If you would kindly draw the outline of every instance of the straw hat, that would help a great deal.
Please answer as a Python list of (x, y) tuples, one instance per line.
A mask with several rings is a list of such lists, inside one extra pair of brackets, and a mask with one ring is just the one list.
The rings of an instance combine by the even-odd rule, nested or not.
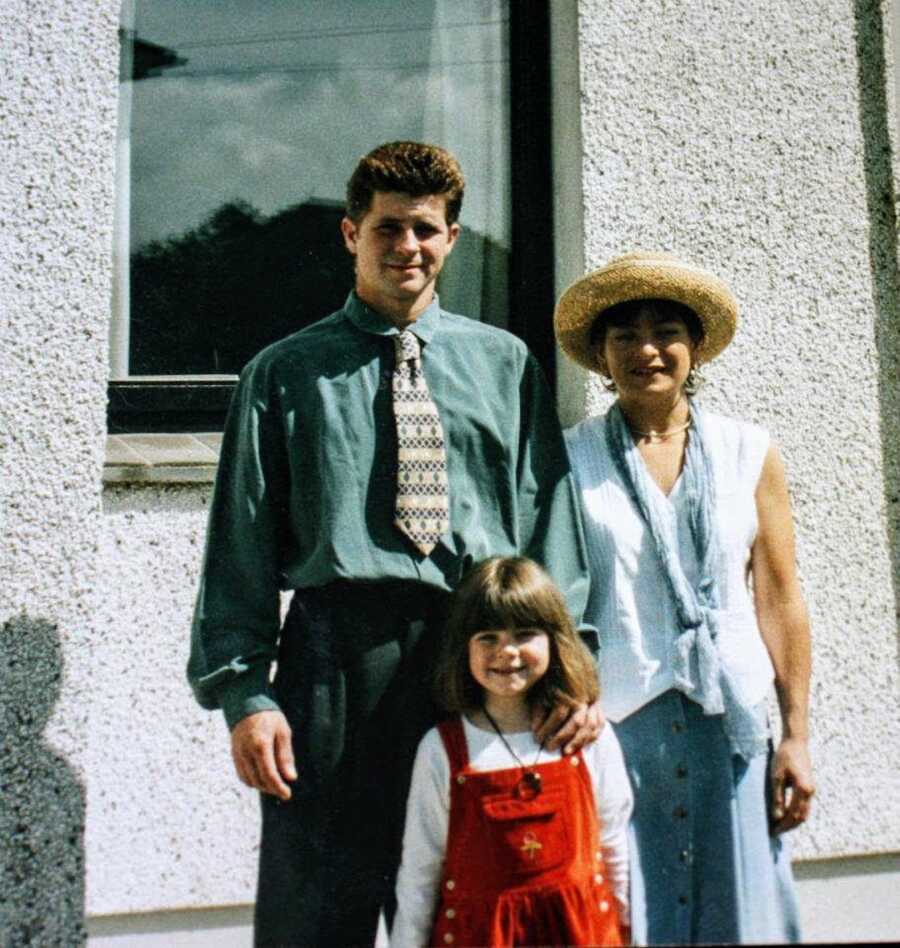
[(592, 371), (597, 371), (597, 360), (590, 341), (591, 328), (601, 312), (618, 303), (639, 299), (667, 299), (686, 305), (696, 313), (704, 328), (704, 337), (697, 351), (697, 362), (709, 362), (729, 344), (735, 332), (738, 316), (737, 302), (726, 284), (710, 272), (667, 253), (638, 251), (617, 258), (580, 278), (565, 291), (555, 310), (554, 322), (557, 339), (564, 352), (576, 362)]

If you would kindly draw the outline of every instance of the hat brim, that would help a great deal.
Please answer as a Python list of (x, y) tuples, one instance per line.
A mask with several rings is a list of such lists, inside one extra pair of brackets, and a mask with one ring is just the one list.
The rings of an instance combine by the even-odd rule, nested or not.
[(738, 303), (726, 284), (710, 272), (666, 254), (638, 252), (621, 257), (579, 279), (562, 294), (553, 316), (557, 341), (567, 356), (590, 371), (598, 371), (597, 359), (590, 338), (593, 323), (603, 311), (619, 303), (640, 299), (667, 299), (686, 305), (696, 313), (703, 327), (704, 335), (696, 353), (698, 362), (707, 363), (720, 354), (733, 338), (738, 322)]

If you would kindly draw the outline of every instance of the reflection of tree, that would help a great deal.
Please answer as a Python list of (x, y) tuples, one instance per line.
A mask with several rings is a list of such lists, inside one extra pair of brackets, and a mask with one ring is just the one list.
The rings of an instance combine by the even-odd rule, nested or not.
[[(131, 256), (131, 371), (132, 375), (236, 373), (259, 349), (339, 309), (353, 283), (353, 260), (344, 247), (339, 227), (344, 208), (338, 203), (313, 199), (266, 217), (244, 201), (236, 200), (220, 206), (196, 229), (144, 246)], [(441, 279), (442, 304), (450, 309), (500, 325), (505, 323), (507, 300), (507, 252), (493, 241), (471, 230), (464, 234)]]
[(339, 228), (342, 206), (317, 201), (290, 207), (267, 219), (244, 201), (233, 201), (218, 208), (200, 227), (149, 245), (132, 254), (131, 374), (237, 373), (249, 358), (266, 345), (318, 319), (341, 306), (353, 280), (352, 260), (343, 246)]
[[(165, 69), (173, 68), (187, 64), (188, 60), (178, 55), (176, 51), (169, 48), (138, 37), (134, 31), (120, 30), (122, 70), (120, 75), (123, 80), (132, 79), (137, 81), (160, 76)], [(126, 65), (130, 58), (130, 66)]]

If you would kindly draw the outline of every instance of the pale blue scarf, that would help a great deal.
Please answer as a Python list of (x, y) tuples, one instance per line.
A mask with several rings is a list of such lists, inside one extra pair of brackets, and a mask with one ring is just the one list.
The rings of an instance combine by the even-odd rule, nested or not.
[(664, 514), (654, 496), (648, 473), (617, 401), (607, 414), (606, 435), (608, 449), (620, 476), (651, 534), (674, 600), (681, 630), (677, 638), (673, 669), (676, 688), (700, 705), (707, 715), (724, 714), (724, 727), (733, 751), (747, 759), (767, 749), (768, 736), (764, 720), (741, 700), (728, 669), (722, 664), (716, 642), (718, 630), (719, 598), (716, 574), (719, 567), (716, 522), (715, 480), (704, 434), (704, 415), (692, 402), (690, 406), (692, 425), (688, 435), (682, 477), (691, 535), (699, 568), (699, 579), (695, 589), (686, 579), (680, 559), (674, 518)]

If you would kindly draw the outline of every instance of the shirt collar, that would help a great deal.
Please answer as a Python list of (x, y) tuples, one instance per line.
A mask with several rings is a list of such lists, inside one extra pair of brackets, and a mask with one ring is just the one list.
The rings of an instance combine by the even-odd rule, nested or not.
[[(351, 291), (344, 306), (344, 311), (351, 322), (360, 330), (376, 335), (390, 336), (399, 334), (399, 330), (389, 320), (362, 301), (355, 292)], [(441, 314), (438, 296), (436, 293), (431, 303), (408, 328), (424, 343), (430, 342), (438, 328)]]

